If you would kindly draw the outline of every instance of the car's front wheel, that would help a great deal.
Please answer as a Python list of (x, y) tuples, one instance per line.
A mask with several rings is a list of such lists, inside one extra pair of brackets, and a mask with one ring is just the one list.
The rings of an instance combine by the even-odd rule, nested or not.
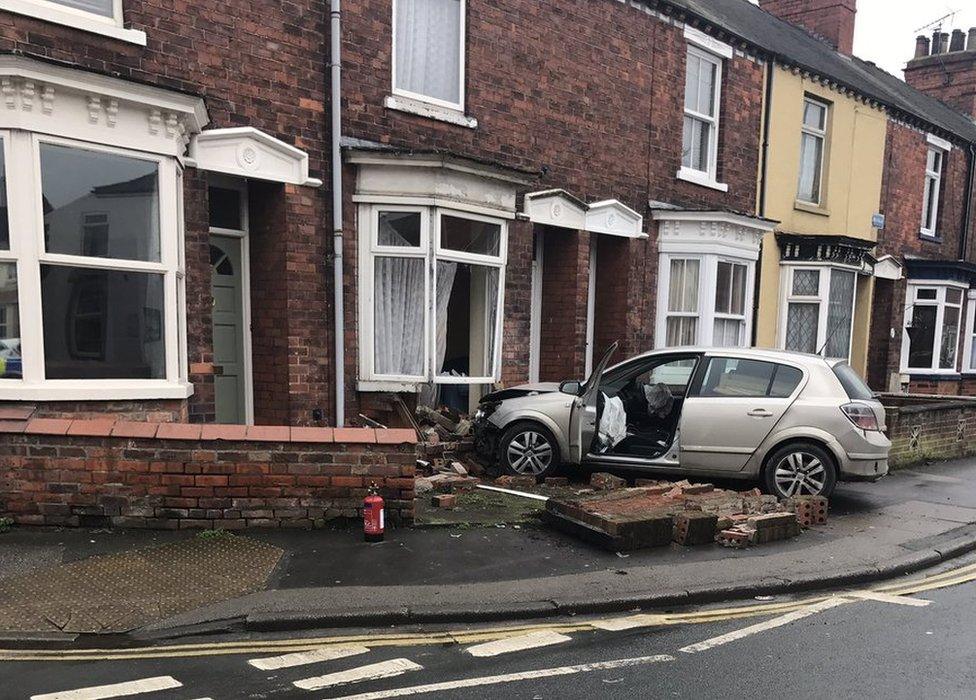
[(560, 461), (558, 444), (550, 431), (538, 424), (527, 422), (521, 422), (512, 426), (505, 431), (499, 443), (500, 465), (507, 474), (540, 478), (552, 475), (558, 469)]
[(770, 455), (766, 462), (763, 474), (763, 481), (767, 492), (781, 498), (786, 498), (803, 495), (811, 495), (829, 497), (835, 488), (837, 480), (837, 470), (832, 456), (822, 447), (814, 443), (798, 442), (782, 446)]

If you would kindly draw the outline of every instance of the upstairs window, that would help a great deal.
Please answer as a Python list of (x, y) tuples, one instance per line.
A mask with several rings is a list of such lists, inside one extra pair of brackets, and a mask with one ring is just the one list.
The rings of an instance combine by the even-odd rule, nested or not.
[(464, 110), (465, 0), (393, 0), (393, 90), (395, 94), (458, 110)]
[(801, 147), (798, 198), (800, 202), (817, 206), (822, 205), (823, 197), (824, 164), (828, 127), (829, 105), (811, 98), (806, 98), (804, 104), (803, 120), (801, 138)]
[(938, 235), (939, 211), (942, 181), (942, 177), (945, 152), (939, 148), (932, 147), (928, 148), (921, 228), (922, 237), (936, 238)]
[(722, 70), (722, 59), (694, 47), (688, 47), (683, 136), (682, 167), (701, 173), (714, 180), (716, 176), (720, 94)]

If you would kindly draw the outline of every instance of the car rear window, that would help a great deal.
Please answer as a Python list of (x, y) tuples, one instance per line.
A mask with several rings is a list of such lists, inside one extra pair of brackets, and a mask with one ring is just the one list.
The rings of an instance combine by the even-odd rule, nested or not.
[(846, 363), (839, 363), (832, 368), (835, 375), (842, 385), (849, 398), (853, 400), (866, 400), (874, 398), (874, 394), (864, 381), (850, 365)]

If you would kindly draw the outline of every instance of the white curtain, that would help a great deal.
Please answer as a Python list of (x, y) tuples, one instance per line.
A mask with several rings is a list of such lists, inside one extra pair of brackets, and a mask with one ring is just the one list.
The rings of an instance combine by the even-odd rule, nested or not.
[(396, 25), (396, 88), (456, 104), (460, 103), (461, 38), (460, 33), (462, 0), (397, 0)]
[(435, 302), (436, 318), (436, 374), (442, 374), (446, 351), (448, 312), (448, 308), (459, 263), (437, 261), (437, 285)]
[(69, 7), (83, 10), (108, 17), (114, 17), (114, 0), (53, 0), (55, 3)]
[(376, 257), (374, 265), (375, 292), (374, 315), (374, 356), (375, 372), (381, 375), (404, 376), (425, 376), (424, 359), (425, 336), (424, 331), (425, 271), (425, 259), (419, 258)]
[(500, 275), (500, 270), (492, 268), (484, 268), (486, 301), (487, 324), (486, 353), (485, 358), (486, 376), (494, 376), (495, 370), (495, 353), (498, 317), (498, 302)]

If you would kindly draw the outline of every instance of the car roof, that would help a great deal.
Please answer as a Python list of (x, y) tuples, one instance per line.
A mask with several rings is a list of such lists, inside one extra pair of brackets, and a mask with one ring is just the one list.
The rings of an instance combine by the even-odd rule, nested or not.
[(827, 360), (819, 355), (769, 348), (739, 348), (708, 346), (682, 346), (676, 347), (660, 348), (634, 356), (623, 361), (627, 362), (636, 359), (664, 354), (693, 354), (720, 355), (742, 357), (751, 357), (773, 361), (790, 361), (808, 366), (816, 365), (832, 367), (846, 361), (842, 360)]

